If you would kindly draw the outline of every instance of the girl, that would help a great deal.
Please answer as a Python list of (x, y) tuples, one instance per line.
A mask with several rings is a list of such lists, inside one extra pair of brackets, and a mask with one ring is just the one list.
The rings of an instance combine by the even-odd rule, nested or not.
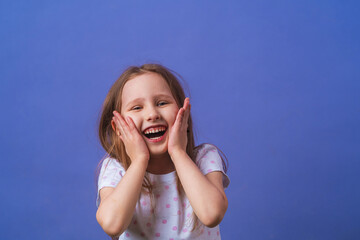
[(105, 232), (112, 237), (117, 239), (220, 239), (219, 225), (227, 209), (228, 204), (224, 189), (229, 185), (229, 180), (225, 173), (226, 168), (215, 146), (209, 144), (205, 144), (195, 147), (190, 110), (189, 98), (185, 98), (184, 92), (178, 80), (170, 70), (158, 64), (146, 64), (140, 67), (129, 67), (112, 86), (104, 102), (99, 127), (99, 135), (101, 143), (108, 154), (102, 165), (98, 179), (97, 220)]

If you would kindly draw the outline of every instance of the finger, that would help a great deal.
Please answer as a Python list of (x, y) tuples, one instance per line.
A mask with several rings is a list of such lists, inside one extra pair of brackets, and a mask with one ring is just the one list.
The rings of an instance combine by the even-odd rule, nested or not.
[(188, 127), (188, 121), (189, 115), (189, 111), (185, 110), (184, 111), (181, 122), (181, 131), (186, 131)]
[(189, 98), (186, 98), (184, 101), (184, 107), (183, 107), (185, 111), (185, 120), (187, 119), (189, 114), (190, 110), (191, 107)]
[(190, 109), (186, 111), (184, 115), (183, 122), (184, 131), (185, 130), (189, 129), (188, 128), (188, 122), (190, 114)]
[(186, 113), (185, 116), (186, 114), (185, 119), (187, 123), (188, 118), (189, 120), (190, 112), (191, 108), (190, 99), (188, 98), (186, 109)]
[(189, 98), (185, 98), (184, 101), (183, 107), (181, 108), (182, 110), (179, 120), (180, 125), (180, 129), (182, 130), (187, 129), (187, 124), (190, 113), (190, 102)]
[(181, 108), (178, 113), (176, 120), (175, 124), (176, 122), (177, 124), (177, 128), (181, 128), (182, 122), (183, 124), (184, 110), (185, 112), (184, 108)]
[(127, 120), (129, 128), (131, 131), (135, 129), (137, 130), (137, 129), (133, 120), (131, 117), (127, 117)]
[(190, 109), (190, 99), (188, 98), (185, 99), (185, 105), (184, 103), (185, 107), (183, 108), (187, 109)]
[(187, 96), (184, 100), (183, 108), (185, 109), (189, 101), (189, 99)]
[(123, 128), (127, 127), (127, 123), (122, 115), (115, 111), (114, 112), (114, 116), (116, 117)]
[(125, 119), (120, 115), (119, 117), (119, 121), (123, 130), (125, 136), (127, 136), (129, 131), (128, 125)]
[(120, 122), (118, 118), (115, 116), (113, 118), (116, 124), (117, 129), (116, 132), (118, 136), (123, 135), (124, 135), (124, 131), (123, 127), (122, 127)]
[(126, 134), (127, 132), (127, 124), (121, 115), (115, 111), (114, 110), (114, 115), (116, 120), (118, 124), (119, 125), (117, 125), (120, 131), (120, 134), (123, 135), (128, 135)]
[(190, 109), (191, 107), (189, 98), (186, 98), (184, 102), (184, 107), (183, 107), (185, 110), (187, 115), (190, 111)]

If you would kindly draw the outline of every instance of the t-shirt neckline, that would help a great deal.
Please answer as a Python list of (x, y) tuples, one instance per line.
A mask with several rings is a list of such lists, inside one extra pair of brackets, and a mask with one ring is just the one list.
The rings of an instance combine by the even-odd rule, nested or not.
[(172, 171), (172, 172), (164, 174), (153, 174), (149, 172), (147, 172), (145, 173), (149, 176), (150, 180), (158, 183), (165, 182), (169, 182), (174, 180), (176, 176), (176, 171)]

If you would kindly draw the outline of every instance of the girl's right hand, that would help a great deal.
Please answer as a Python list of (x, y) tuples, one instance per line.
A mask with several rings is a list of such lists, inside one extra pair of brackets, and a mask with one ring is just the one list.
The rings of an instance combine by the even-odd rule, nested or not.
[(143, 138), (140, 134), (135, 125), (133, 121), (130, 117), (126, 117), (126, 121), (117, 111), (113, 111), (114, 116), (112, 120), (112, 126), (116, 133), (124, 143), (127, 155), (129, 156), (132, 162), (137, 161), (143, 161), (147, 163), (150, 157), (149, 151), (147, 146)]

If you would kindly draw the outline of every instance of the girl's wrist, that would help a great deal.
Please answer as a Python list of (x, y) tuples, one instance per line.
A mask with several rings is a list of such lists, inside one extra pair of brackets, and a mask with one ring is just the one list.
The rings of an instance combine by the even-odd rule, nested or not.
[(170, 151), (169, 150), (169, 154), (170, 156), (173, 161), (179, 157), (180, 157), (185, 154), (187, 155), (186, 151), (182, 149), (174, 149)]
[(148, 162), (149, 160), (145, 158), (135, 158), (132, 160), (131, 158), (131, 165), (139, 165), (139, 166), (147, 168)]

